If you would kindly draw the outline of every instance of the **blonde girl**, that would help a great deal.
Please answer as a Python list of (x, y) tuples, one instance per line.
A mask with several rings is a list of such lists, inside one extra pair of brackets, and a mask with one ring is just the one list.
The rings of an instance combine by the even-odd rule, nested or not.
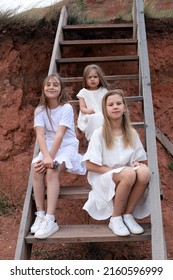
[(147, 160), (146, 154), (137, 132), (132, 126), (130, 122), (129, 113), (122, 91), (118, 89), (110, 91), (103, 97), (102, 104), (102, 108), (104, 119), (103, 126), (95, 130), (92, 136), (86, 153), (83, 158), (86, 162), (88, 173), (88, 180), (92, 188), (87, 201), (83, 207), (94, 219), (101, 220), (110, 218), (109, 227), (115, 235), (126, 236), (131, 233), (136, 234), (144, 233), (144, 229), (136, 222), (134, 218), (144, 218), (150, 214), (150, 207), (147, 188), (150, 177), (150, 171), (146, 164)]

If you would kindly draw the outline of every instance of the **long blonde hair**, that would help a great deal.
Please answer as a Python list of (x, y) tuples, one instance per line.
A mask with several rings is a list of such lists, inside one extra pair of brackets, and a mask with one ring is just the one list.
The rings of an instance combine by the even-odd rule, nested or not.
[(99, 78), (99, 87), (102, 86), (106, 88), (108, 88), (108, 85), (104, 76), (105, 76), (103, 71), (98, 65), (94, 64), (89, 64), (91, 65), (87, 65), (84, 69), (83, 74), (83, 80), (82, 84), (84, 88), (88, 89), (87, 80), (86, 81), (87, 77), (91, 71), (91, 70), (95, 70)]
[(126, 110), (122, 117), (121, 130), (122, 128), (123, 137), (123, 141), (124, 147), (128, 147), (129, 146), (133, 147), (134, 145), (134, 135), (135, 131), (131, 124), (129, 113), (125, 99), (123, 90), (119, 89), (114, 89), (116, 90), (111, 90), (107, 92), (107, 94), (103, 97), (102, 102), (102, 111), (104, 118), (103, 126), (102, 129), (102, 133), (105, 144), (108, 149), (114, 148), (112, 147), (116, 144), (114, 144), (114, 137), (113, 135), (111, 122), (107, 112), (106, 106), (108, 97), (114, 95), (119, 95), (122, 99), (122, 101), (125, 106)]

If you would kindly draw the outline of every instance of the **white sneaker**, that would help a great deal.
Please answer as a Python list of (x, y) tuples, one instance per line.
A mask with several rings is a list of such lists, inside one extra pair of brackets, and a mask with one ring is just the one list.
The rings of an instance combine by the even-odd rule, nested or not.
[(42, 239), (46, 238), (50, 236), (55, 233), (55, 232), (59, 230), (59, 228), (58, 224), (54, 221), (52, 221), (46, 218), (45, 217), (41, 224), (39, 229), (36, 232), (34, 236), (35, 238)]
[(133, 216), (134, 215), (128, 214), (124, 214), (123, 217), (124, 222), (132, 234), (141, 234), (145, 231), (144, 230), (135, 220)]
[(35, 233), (40, 227), (43, 220), (45, 216), (46, 215), (41, 215), (41, 216), (36, 213), (38, 212), (34, 213), (36, 214), (36, 217), (34, 222), (30, 229), (31, 233)]
[(113, 232), (115, 234), (119, 236), (126, 236), (130, 235), (130, 233), (128, 229), (124, 223), (123, 224), (123, 220), (121, 216), (117, 216), (119, 217), (111, 217), (110, 221), (108, 227), (109, 225), (109, 227)]

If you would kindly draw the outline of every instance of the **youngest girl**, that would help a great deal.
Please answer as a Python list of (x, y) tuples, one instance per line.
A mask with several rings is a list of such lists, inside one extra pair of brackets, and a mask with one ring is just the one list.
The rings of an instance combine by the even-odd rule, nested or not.
[(80, 131), (84, 132), (86, 139), (89, 141), (94, 130), (96, 128), (102, 125), (103, 119), (103, 117), (101, 111), (101, 104), (103, 96), (106, 94), (107, 90), (107, 84), (105, 80), (103, 70), (102, 72), (101, 68), (94, 64), (85, 67), (83, 75), (83, 87), (76, 96), (79, 98), (79, 102), (80, 110), (77, 124)]

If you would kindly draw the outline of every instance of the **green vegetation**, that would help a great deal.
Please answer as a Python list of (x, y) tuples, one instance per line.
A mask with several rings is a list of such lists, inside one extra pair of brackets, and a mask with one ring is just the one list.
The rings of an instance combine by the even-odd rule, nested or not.
[(2, 216), (3, 214), (3, 216), (8, 214), (9, 212), (9, 208), (8, 197), (4, 194), (0, 194), (0, 215)]
[(171, 163), (168, 163), (168, 168), (173, 171), (173, 162), (169, 162)]

